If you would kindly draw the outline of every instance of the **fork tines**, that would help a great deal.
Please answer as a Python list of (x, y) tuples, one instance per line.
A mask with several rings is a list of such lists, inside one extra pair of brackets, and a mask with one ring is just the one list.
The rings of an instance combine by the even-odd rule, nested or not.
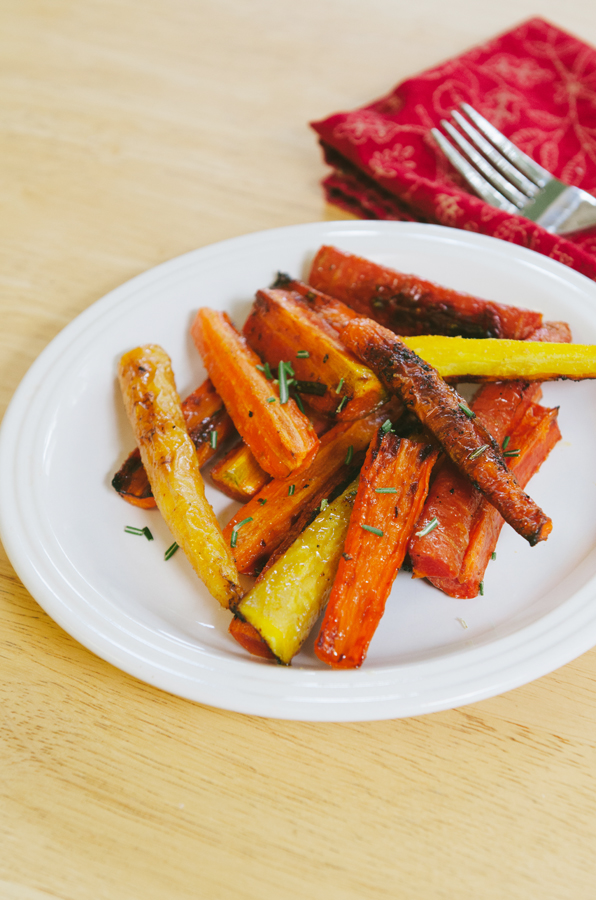
[(518, 213), (540, 193), (553, 176), (521, 151), (467, 103), (462, 103), (459, 108), (466, 114), (467, 118), (455, 109), (451, 114), (459, 130), (446, 120), (441, 120), (441, 125), (461, 151), (455, 148), (438, 129), (434, 128), (431, 132), (442, 151), (480, 197), (492, 205), (512, 213)]

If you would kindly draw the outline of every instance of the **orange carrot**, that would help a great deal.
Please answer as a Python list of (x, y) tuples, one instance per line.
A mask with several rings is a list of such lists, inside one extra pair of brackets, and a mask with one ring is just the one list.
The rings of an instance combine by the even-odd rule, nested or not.
[(281, 361), (291, 361), (295, 378), (295, 388), (311, 408), (338, 421), (357, 419), (367, 415), (387, 399), (387, 392), (376, 376), (342, 345), (334, 328), (328, 325), (299, 293), (283, 290), (258, 291), (251, 313), (244, 326), (243, 332), (251, 347), (272, 366), (277, 367)]
[(388, 328), (402, 335), (436, 334), (502, 338), (524, 339), (543, 323), (540, 313), (478, 298), (468, 294), (442, 287), (413, 275), (406, 275), (326, 245), (319, 250), (312, 264), (309, 281), (314, 287), (341, 300), (362, 315), (373, 319)]
[(275, 559), (290, 545), (315, 516), (323, 500), (329, 500), (333, 492), (344, 482), (355, 477), (354, 468), (360, 466), (365, 451), (380, 424), (390, 416), (394, 419), (397, 414), (384, 408), (364, 419), (339, 424), (322, 436), (319, 452), (309, 467), (286, 478), (273, 480), (239, 510), (223, 531), (225, 539), (231, 542), (236, 533), (234, 554), (239, 571), (245, 574), (259, 574), (265, 561), (275, 554)]
[(315, 456), (319, 443), (311, 423), (300, 411), (293, 399), (286, 399), (277, 388), (257, 367), (262, 365), (260, 359), (248, 346), (245, 339), (234, 327), (226, 314), (204, 308), (199, 310), (191, 330), (193, 338), (210, 376), (239, 432), (252, 451), (260, 466), (274, 478), (282, 478), (294, 471), (307, 466)]
[(498, 444), (455, 390), (446, 384), (434, 369), (418, 357), (392, 332), (369, 319), (354, 319), (341, 333), (342, 342), (376, 372), (387, 388), (401, 397), (407, 408), (412, 409), (420, 420), (435, 436), (447, 454), (512, 526), (521, 535), (532, 545), (547, 538), (552, 528), (552, 522), (529, 496), (523, 492), (506, 464)]
[[(470, 540), (459, 571), (456, 577), (429, 577), (432, 583), (450, 596), (460, 598), (472, 598), (477, 596), (489, 561), (495, 549), (504, 520), (493, 506), (483, 499), (475, 512), (470, 533)], [(509, 444), (512, 452), (519, 451), (519, 456), (508, 457), (508, 464), (515, 473), (520, 484), (523, 488), (539, 468), (561, 436), (557, 422), (558, 409), (546, 409), (536, 404), (530, 407), (512, 435)]]
[(438, 453), (436, 446), (421, 439), (401, 438), (392, 433), (384, 434), (381, 429), (370, 445), (363, 468), (341, 559), (315, 649), (318, 658), (336, 668), (356, 668), (365, 660), (368, 647), (383, 613), (394, 580), (403, 562), (408, 541), (420, 513), (427, 493), (430, 474)]
[(254, 626), (235, 616), (231, 622), (228, 630), (234, 639), (246, 650), (253, 655), (258, 657), (273, 660), (277, 658)]
[[(436, 523), (431, 531), (421, 536), (413, 535), (408, 550), (412, 564), (414, 577), (456, 577), (460, 570), (469, 541), (473, 518), (482, 497), (469, 480), (450, 460), (444, 460), (431, 486), (419, 523), (421, 532), (431, 523)], [(469, 406), (499, 444), (522, 418), (531, 403), (539, 399), (542, 391), (539, 383), (517, 382), (488, 383), (480, 388)]]

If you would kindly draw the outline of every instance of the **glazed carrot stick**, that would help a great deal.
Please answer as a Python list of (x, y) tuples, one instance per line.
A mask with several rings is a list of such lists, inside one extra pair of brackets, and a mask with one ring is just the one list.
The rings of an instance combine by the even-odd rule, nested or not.
[(224, 540), (216, 518), (206, 496), (194, 446), (187, 432), (169, 358), (159, 345), (144, 345), (127, 353), (121, 358), (118, 375), (125, 406), (158, 507), (173, 536), (212, 595), (226, 608), (234, 606), (242, 596), (238, 575), (229, 546)]
[(359, 468), (365, 451), (380, 424), (390, 416), (396, 419), (395, 406), (375, 411), (368, 418), (339, 424), (323, 435), (319, 452), (309, 467), (283, 479), (274, 479), (238, 511), (224, 530), (224, 536), (229, 543), (236, 532), (234, 554), (239, 571), (245, 574), (259, 574), (265, 561), (284, 552), (316, 514), (323, 500), (328, 500), (334, 491)]
[(210, 473), (211, 481), (227, 496), (243, 504), (254, 496), (271, 480), (271, 476), (260, 467), (252, 452), (242, 440), (233, 446), (227, 454), (211, 468)]
[(367, 415), (388, 399), (387, 392), (374, 373), (343, 347), (335, 330), (326, 323), (299, 293), (283, 290), (264, 290), (258, 292), (251, 312), (243, 328), (243, 333), (252, 349), (273, 367), (277, 367), (281, 361), (290, 361), (293, 368), (296, 389), (311, 408), (338, 421), (355, 419)]
[(418, 357), (392, 332), (369, 319), (355, 319), (341, 332), (341, 339), (353, 352), (376, 372), (387, 388), (398, 395), (435, 436), (447, 454), (512, 526), (519, 533), (532, 545), (547, 538), (552, 528), (552, 522), (521, 488), (508, 468), (497, 443), (456, 391), (444, 382), (435, 370)]
[(293, 399), (282, 395), (278, 389), (257, 367), (262, 365), (260, 359), (248, 346), (244, 338), (234, 327), (226, 314), (203, 308), (197, 313), (191, 332), (208, 372), (236, 427), (262, 468), (275, 478), (282, 478), (307, 465), (315, 456), (319, 443), (311, 423), (299, 409)]
[[(182, 402), (182, 410), (189, 435), (195, 446), (200, 468), (213, 457), (217, 450), (235, 431), (233, 423), (226, 411), (221, 399), (215, 390), (210, 380), (206, 380)], [(138, 448), (134, 449), (125, 461), (112, 480), (112, 486), (127, 502), (145, 509), (154, 508), (156, 504), (152, 494), (148, 478), (143, 466)], [(215, 431), (216, 438), (211, 437)]]
[(408, 541), (421, 511), (427, 491), (431, 471), (438, 454), (438, 448), (424, 439), (400, 438), (390, 433), (384, 434), (380, 428), (369, 448), (361, 473), (358, 490), (341, 558), (315, 649), (318, 658), (336, 668), (358, 668), (365, 659), (368, 647), (381, 618), (394, 580), (403, 562)]
[(341, 300), (362, 315), (370, 318), (401, 335), (433, 334), (483, 338), (487, 337), (523, 339), (542, 324), (542, 315), (537, 312), (505, 305), (439, 286), (414, 275), (407, 275), (325, 245), (318, 252), (312, 264), (309, 281), (312, 286)]
[[(430, 582), (450, 596), (460, 598), (472, 598), (477, 596), (488, 564), (495, 549), (504, 520), (493, 506), (482, 499), (473, 518), (469, 543), (459, 571), (456, 577), (430, 577)], [(523, 488), (539, 468), (561, 436), (557, 422), (558, 409), (546, 409), (538, 405), (532, 405), (512, 435), (509, 446), (520, 455), (508, 457), (508, 464), (515, 473), (520, 484)]]
[[(456, 577), (461, 567), (469, 542), (473, 518), (482, 498), (470, 481), (450, 460), (445, 459), (432, 484), (421, 515), (417, 531), (410, 540), (408, 551), (413, 568), (414, 577)], [(521, 419), (531, 404), (539, 400), (542, 392), (540, 383), (514, 382), (491, 383), (481, 387), (469, 406), (499, 444)], [(432, 524), (432, 530), (422, 534)]]

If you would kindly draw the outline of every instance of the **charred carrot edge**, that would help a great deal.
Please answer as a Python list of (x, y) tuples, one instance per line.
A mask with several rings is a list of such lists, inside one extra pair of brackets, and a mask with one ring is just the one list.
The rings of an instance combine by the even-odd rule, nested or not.
[(394, 580), (403, 562), (408, 541), (422, 508), (427, 491), (431, 471), (439, 451), (436, 445), (383, 433), (379, 430), (367, 453), (342, 555), (315, 649), (318, 658), (336, 668), (356, 668), (363, 663), (371, 640), (381, 618)]
[(362, 455), (380, 424), (389, 416), (396, 417), (395, 407), (390, 407), (390, 411), (382, 409), (361, 420), (338, 424), (322, 437), (319, 452), (309, 467), (284, 479), (275, 479), (268, 484), (252, 499), (239, 510), (224, 530), (224, 538), (231, 543), (235, 531), (234, 554), (239, 571), (245, 574), (258, 574), (267, 560), (275, 553), (275, 559), (289, 546), (310, 522), (320, 507), (321, 501), (329, 499), (332, 492), (346, 480), (354, 477), (354, 469), (362, 462)]
[[(460, 598), (472, 598), (478, 595), (488, 564), (495, 549), (504, 520), (494, 507), (483, 500), (476, 511), (472, 525), (469, 543), (458, 576), (453, 578), (429, 578), (430, 582), (450, 596)], [(561, 436), (557, 421), (558, 410), (535, 405), (529, 409), (510, 440), (511, 449), (520, 451), (519, 456), (510, 458), (508, 462), (523, 488), (537, 471)]]
[(232, 637), (246, 650), (251, 654), (258, 657), (271, 660), (276, 660), (275, 655), (254, 626), (235, 616), (231, 622), (228, 630)]
[(308, 303), (309, 307), (320, 315), (338, 334), (353, 318), (359, 317), (358, 313), (340, 300), (314, 288), (307, 283), (294, 279), (279, 272), (277, 279), (272, 287), (294, 292), (300, 294)]
[(311, 408), (338, 421), (357, 419), (367, 415), (388, 399), (387, 392), (374, 373), (343, 347), (336, 333), (302, 298), (300, 294), (282, 290), (258, 291), (251, 312), (242, 330), (250, 346), (274, 368), (282, 361), (290, 361), (294, 374), (296, 389)]
[(281, 397), (278, 388), (259, 371), (260, 359), (248, 346), (245, 339), (234, 327), (225, 314), (204, 308), (199, 310), (191, 330), (196, 345), (203, 358), (207, 370), (237, 429), (253, 453), (260, 466), (274, 478), (283, 478), (295, 470), (308, 465), (317, 452), (319, 441), (310, 422), (300, 411), (294, 400)]
[(447, 454), (458, 467), (499, 511), (512, 527), (532, 545), (547, 538), (552, 528), (552, 522), (529, 496), (523, 492), (507, 465), (498, 444), (455, 390), (444, 382), (435, 370), (419, 358), (392, 332), (369, 319), (355, 319), (342, 331), (341, 338), (347, 347), (375, 371), (388, 389), (400, 396), (407, 408), (413, 410), (422, 423), (432, 432)]
[[(408, 550), (412, 564), (414, 577), (456, 577), (461, 567), (469, 542), (473, 518), (482, 496), (450, 460), (445, 460), (433, 481), (420, 518), (418, 531), (423, 532), (430, 523), (434, 524), (433, 529), (422, 536), (412, 535)], [(478, 390), (469, 406), (499, 443), (519, 422), (531, 404), (539, 400), (542, 392), (539, 383), (517, 382), (489, 383)]]
[(250, 449), (244, 442), (240, 441), (218, 462), (211, 468), (210, 475), (212, 481), (225, 495), (243, 504), (254, 496), (271, 480), (271, 476), (260, 467)]
[(218, 522), (207, 499), (194, 445), (188, 434), (169, 358), (161, 347), (152, 344), (139, 347), (126, 353), (120, 361), (118, 376), (125, 406), (158, 507), (174, 538), (212, 595), (225, 607), (233, 607), (242, 596), (238, 573), (228, 544), (224, 540)]
[(406, 275), (328, 246), (323, 246), (315, 256), (308, 281), (312, 286), (339, 299), (358, 312), (403, 335), (435, 334), (523, 339), (542, 324), (542, 315), (537, 312), (505, 305), (439, 286), (414, 275)]
[[(234, 426), (210, 380), (206, 380), (182, 402), (182, 409), (187, 429), (196, 449), (198, 462), (201, 467), (217, 452), (216, 448), (221, 446), (234, 432)], [(148, 479), (142, 463), (139, 450), (135, 448), (114, 476), (112, 486), (125, 500), (133, 505), (148, 509), (156, 506)], [(216, 431), (217, 440), (213, 440), (211, 434)]]

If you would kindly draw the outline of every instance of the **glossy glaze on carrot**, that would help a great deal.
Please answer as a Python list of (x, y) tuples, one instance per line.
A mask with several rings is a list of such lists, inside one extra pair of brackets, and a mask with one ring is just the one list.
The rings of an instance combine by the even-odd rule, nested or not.
[(371, 640), (385, 609), (385, 605), (395, 578), (403, 562), (408, 542), (421, 510), (427, 493), (430, 474), (438, 453), (437, 446), (425, 441), (399, 437), (379, 430), (367, 453), (341, 558), (315, 649), (318, 658), (335, 668), (356, 668), (363, 663)]
[(292, 472), (308, 465), (317, 452), (319, 442), (311, 423), (298, 407), (292, 397), (282, 403), (278, 388), (260, 370), (261, 360), (248, 345), (245, 339), (235, 328), (227, 315), (204, 307), (198, 312), (190, 332), (211, 379), (237, 429), (263, 469), (275, 478), (283, 478)]
[(235, 525), (245, 522), (237, 533), (234, 555), (240, 572), (253, 575), (261, 573), (265, 561), (278, 558), (316, 515), (322, 500), (328, 500), (336, 489), (344, 482), (355, 477), (354, 471), (361, 465), (364, 454), (378, 427), (390, 414), (383, 408), (364, 419), (339, 424), (322, 436), (319, 452), (309, 467), (283, 479), (274, 479), (236, 513), (224, 530), (224, 537), (230, 542)]
[(341, 332), (341, 339), (360, 359), (372, 368), (388, 389), (399, 396), (404, 403), (434, 435), (446, 453), (456, 465), (500, 512), (508, 523), (532, 545), (547, 538), (552, 528), (552, 522), (529, 496), (525, 494), (508, 468), (497, 443), (455, 390), (444, 382), (435, 370), (410, 351), (400, 339), (387, 329), (369, 319), (355, 319)]
[[(470, 531), (470, 539), (457, 577), (430, 577), (430, 582), (450, 596), (460, 598), (472, 598), (477, 596), (489, 562), (496, 547), (499, 535), (504, 523), (503, 518), (493, 506), (482, 500), (475, 513)], [(537, 471), (561, 436), (557, 421), (558, 409), (546, 409), (538, 405), (532, 405), (512, 435), (509, 445), (513, 451), (520, 450), (519, 456), (508, 457), (508, 463), (523, 488)]]
[(329, 246), (324, 246), (318, 252), (313, 262), (308, 280), (312, 286), (339, 299), (362, 315), (369, 317), (397, 333), (404, 335), (432, 334), (523, 339), (542, 324), (542, 317), (540, 313), (478, 298), (474, 296), (437, 285), (413, 275), (401, 273)]
[[(473, 486), (470, 481), (451, 461), (446, 459), (441, 466), (431, 486), (420, 520), (420, 531), (432, 521), (437, 523), (433, 530), (421, 537), (413, 536), (407, 549), (412, 563), (414, 577), (456, 577), (460, 570), (469, 541), (473, 518), (483, 496)], [(517, 382), (489, 383), (480, 388), (471, 402), (470, 407), (499, 444), (521, 419), (530, 405), (540, 399), (542, 391), (539, 383)]]
[[(207, 379), (182, 402), (182, 410), (189, 435), (195, 446), (200, 467), (206, 464), (223, 444), (235, 433), (234, 425), (211, 381)], [(127, 502), (139, 507), (147, 509), (156, 507), (147, 475), (141, 460), (139, 449), (135, 448), (114, 476), (112, 486)], [(213, 432), (217, 432), (217, 441), (212, 441), (211, 436)]]

